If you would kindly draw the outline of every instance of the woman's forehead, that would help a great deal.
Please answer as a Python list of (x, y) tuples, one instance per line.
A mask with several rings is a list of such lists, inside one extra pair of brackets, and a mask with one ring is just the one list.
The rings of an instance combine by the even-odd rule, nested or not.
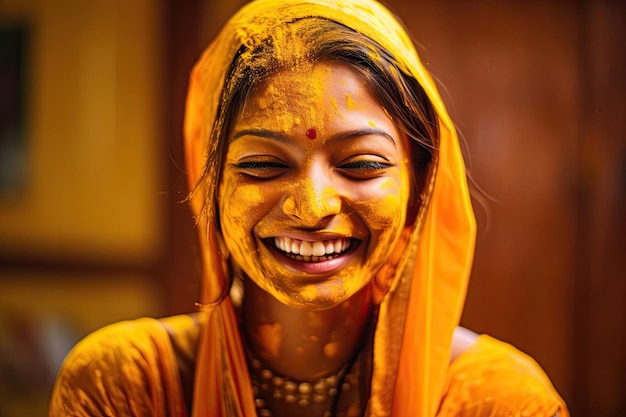
[(359, 74), (344, 64), (322, 62), (305, 66), (300, 66), (275, 73), (256, 85), (236, 119), (235, 127), (257, 128), (261, 125), (283, 132), (289, 132), (297, 126), (306, 126), (306, 130), (314, 127), (319, 134), (332, 122), (342, 118), (347, 121), (356, 114), (362, 116), (372, 112), (372, 116), (380, 117), (382, 109)]

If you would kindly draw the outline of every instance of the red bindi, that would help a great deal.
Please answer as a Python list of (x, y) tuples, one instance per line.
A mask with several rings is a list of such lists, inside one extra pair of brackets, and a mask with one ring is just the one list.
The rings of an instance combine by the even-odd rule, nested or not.
[(317, 137), (317, 133), (315, 129), (313, 128), (309, 128), (306, 132), (306, 137), (312, 140), (316, 138)]

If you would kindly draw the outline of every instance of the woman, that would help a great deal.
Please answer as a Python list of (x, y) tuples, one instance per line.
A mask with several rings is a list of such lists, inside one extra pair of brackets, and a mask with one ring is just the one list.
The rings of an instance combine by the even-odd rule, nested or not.
[(205, 271), (201, 313), (158, 320), (146, 319), (112, 325), (85, 339), (68, 357), (57, 379), (49, 415), (252, 416), (452, 416), (567, 415), (567, 409), (539, 367), (529, 358), (504, 343), (457, 328), (473, 255), (475, 228), (457, 136), (431, 79), (422, 66), (406, 31), (384, 7), (370, 0), (333, 1), (329, 0), (290, 1), (255, 0), (234, 15), (195, 66), (190, 81), (185, 128), (187, 169), (192, 190), (190, 201), (197, 220)]

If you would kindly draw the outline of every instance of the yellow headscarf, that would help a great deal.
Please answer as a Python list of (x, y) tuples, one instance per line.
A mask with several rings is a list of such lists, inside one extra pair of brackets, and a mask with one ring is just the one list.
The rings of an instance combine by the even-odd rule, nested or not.
[[(394, 276), (391, 288), (382, 300), (374, 338), (374, 361), (368, 412), (370, 416), (435, 416), (444, 389), (449, 362), (452, 334), (460, 319), (474, 251), (475, 222), (470, 202), (464, 165), (456, 133), (433, 81), (421, 63), (410, 38), (401, 25), (386, 8), (372, 0), (310, 0), (306, 1), (254, 0), (232, 17), (195, 66), (191, 75), (185, 121), (186, 160), (191, 188), (195, 188), (200, 180), (209, 154), (214, 153), (217, 145), (209, 141), (214, 124), (224, 80), (235, 53), (258, 34), (269, 33), (272, 27), (303, 17), (319, 17), (338, 22), (374, 40), (391, 53), (400, 64), (401, 70), (415, 78), (424, 89), (436, 113), (440, 135), (427, 182), (426, 203), (393, 270)], [(193, 417), (253, 416), (256, 412), (245, 358), (232, 304), (228, 298), (222, 299), (229, 282), (216, 227), (207, 217), (198, 217), (198, 225), (203, 251), (205, 273), (202, 298), (209, 323), (201, 337), (197, 359)], [(202, 213), (206, 195), (196, 191), (190, 200), (195, 213)]]

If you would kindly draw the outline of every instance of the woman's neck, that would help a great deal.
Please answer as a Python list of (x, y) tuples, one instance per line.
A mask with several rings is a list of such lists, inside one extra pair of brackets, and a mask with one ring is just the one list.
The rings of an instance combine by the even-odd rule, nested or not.
[(242, 312), (243, 327), (245, 342), (252, 355), (261, 360), (264, 365), (275, 373), (297, 380), (313, 380), (336, 372), (343, 368), (353, 357), (359, 351), (372, 316), (371, 290), (369, 284), (348, 300), (334, 307), (319, 311), (311, 311), (290, 307), (278, 301), (271, 295), (254, 284), (251, 279), (245, 279)]

